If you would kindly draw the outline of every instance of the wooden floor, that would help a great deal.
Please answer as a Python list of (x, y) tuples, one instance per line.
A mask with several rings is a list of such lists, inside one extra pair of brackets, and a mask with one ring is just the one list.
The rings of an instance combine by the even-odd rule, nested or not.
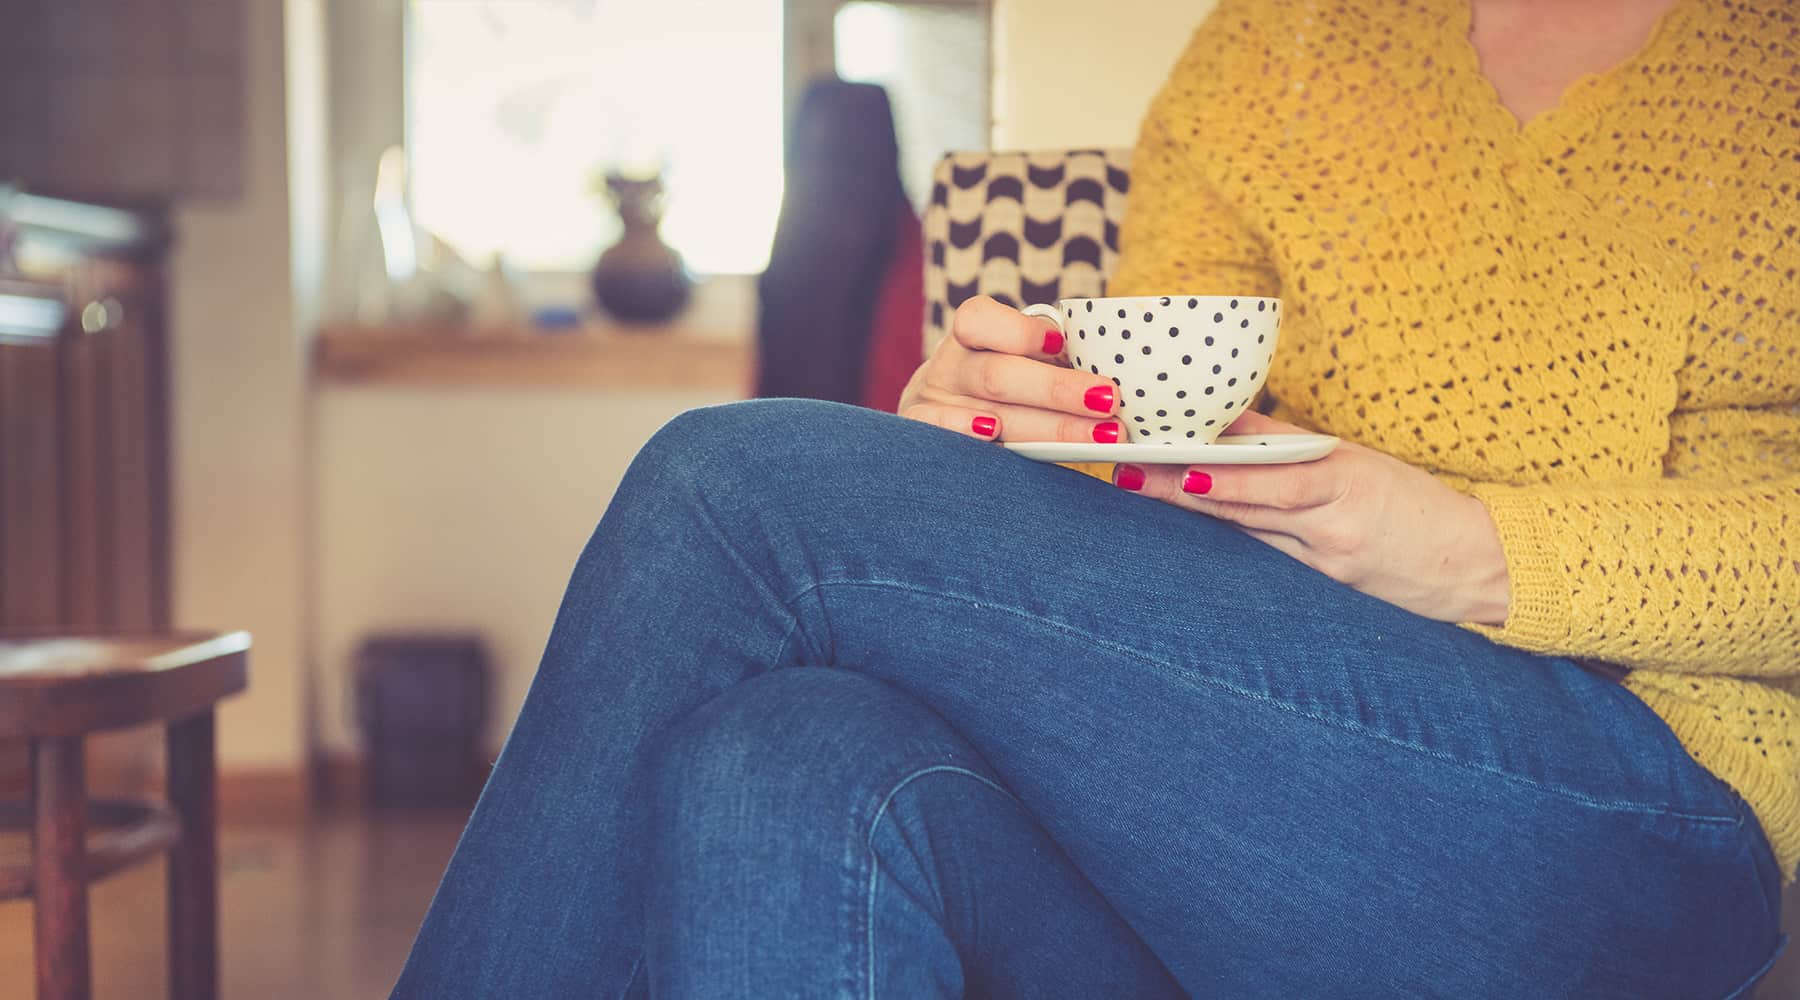
[[(222, 981), (224, 997), (262, 1000), (373, 1000), (387, 996), (462, 826), (463, 815), (323, 819), (301, 827), (227, 828), (221, 835)], [(166, 996), (163, 866), (158, 861), (96, 885), (91, 897), (95, 1000), (153, 1000)], [(31, 911), (27, 902), (0, 903), (0, 998), (30, 998), (33, 992)]]
[[(260, 1000), (379, 1000), (387, 995), (461, 828), (461, 815), (348, 817), (319, 820), (301, 827), (227, 828), (222, 835), (222, 935), (224, 996)], [(96, 1000), (154, 1000), (165, 996), (163, 868), (159, 862), (121, 875), (96, 886), (91, 897)], [(32, 936), (29, 904), (0, 903), (0, 999), (31, 997)], [(1758, 1000), (1800, 1000), (1800, 945), (1798, 941), (1757, 993)], [(1800, 890), (1787, 894), (1787, 926), (1800, 928)]]

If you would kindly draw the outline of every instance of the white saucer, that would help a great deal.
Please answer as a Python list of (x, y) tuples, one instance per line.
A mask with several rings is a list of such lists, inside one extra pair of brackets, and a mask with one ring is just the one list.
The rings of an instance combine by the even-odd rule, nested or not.
[(1116, 444), (1049, 442), (1002, 442), (1002, 446), (1028, 459), (1045, 462), (1124, 462), (1144, 464), (1281, 464), (1313, 461), (1327, 456), (1339, 442), (1336, 437), (1314, 434), (1280, 434), (1276, 435), (1238, 435), (1222, 437), (1212, 444)]

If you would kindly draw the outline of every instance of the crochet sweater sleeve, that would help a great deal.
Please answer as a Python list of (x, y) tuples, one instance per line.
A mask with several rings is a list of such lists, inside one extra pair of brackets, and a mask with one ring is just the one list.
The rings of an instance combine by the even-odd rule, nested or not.
[(1511, 578), (1511, 611), (1503, 628), (1481, 630), (1500, 642), (1536, 651), (1594, 658), (1639, 668), (1739, 675), (1800, 675), (1800, 476), (1746, 486), (1693, 485), (1671, 480), (1632, 486), (1475, 486), (1470, 491), (1486, 505), (1499, 528)]

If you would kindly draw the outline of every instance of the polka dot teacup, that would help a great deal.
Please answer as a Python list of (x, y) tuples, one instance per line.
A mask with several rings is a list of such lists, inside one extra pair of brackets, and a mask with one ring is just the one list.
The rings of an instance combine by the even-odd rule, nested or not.
[(1280, 329), (1280, 300), (1269, 297), (1209, 295), (1060, 299), (1056, 305), (1030, 305), (1023, 312), (1052, 320), (1065, 332), (1065, 355), (1073, 367), (1109, 378), (1119, 387), (1119, 415), (1132, 443), (1167, 444), (1210, 443), (1249, 406), (1267, 377)]

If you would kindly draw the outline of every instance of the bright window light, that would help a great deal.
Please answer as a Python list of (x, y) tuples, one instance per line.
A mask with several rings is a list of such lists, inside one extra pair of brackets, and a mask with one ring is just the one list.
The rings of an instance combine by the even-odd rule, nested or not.
[(854, 1), (843, 3), (835, 13), (833, 28), (837, 74), (845, 79), (882, 85), (889, 92), (900, 146), (902, 178), (915, 202), (922, 204), (929, 192), (933, 164), (948, 150), (979, 150), (988, 147), (988, 69), (989, 25), (985, 6)]
[(840, 8), (835, 18), (834, 31), (835, 54), (838, 73), (846, 79), (862, 81), (884, 81), (897, 75), (901, 68), (901, 15), (890, 3), (850, 2)]
[(700, 273), (756, 273), (764, 268), (781, 197), (782, 95), (781, 0), (409, 0), (407, 91), (410, 183), (416, 220), (477, 263), (501, 252), (513, 266), (533, 270), (585, 271), (618, 236), (618, 221), (594, 180), (610, 164), (640, 171), (663, 162), (669, 202), (661, 234)]

